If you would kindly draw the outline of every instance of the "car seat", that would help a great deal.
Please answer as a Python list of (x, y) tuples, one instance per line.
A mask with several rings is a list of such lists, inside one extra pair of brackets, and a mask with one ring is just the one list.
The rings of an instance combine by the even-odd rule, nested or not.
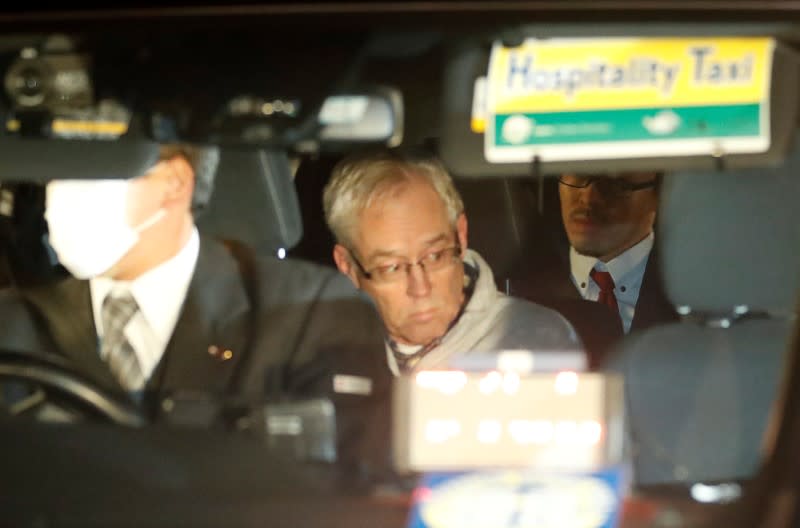
[(777, 394), (787, 345), (796, 316), (794, 309), (800, 281), (800, 225), (796, 210), (800, 195), (800, 149), (796, 147), (782, 166), (775, 169), (679, 173), (665, 177), (658, 216), (661, 267), (666, 295), (682, 315), (682, 321), (655, 327), (627, 337), (611, 357), (609, 368), (624, 374), (627, 414), (636, 482), (641, 485), (680, 481), (691, 482), (746, 478), (756, 470), (762, 457), (762, 440)]
[(221, 239), (236, 240), (252, 248), (257, 254), (283, 257), (290, 248), (297, 244), (302, 235), (302, 221), (288, 157), (285, 152), (262, 149), (258, 150), (236, 149), (229, 148), (221, 151), (219, 165), (215, 179), (214, 189), (209, 202), (196, 220), (200, 232)]

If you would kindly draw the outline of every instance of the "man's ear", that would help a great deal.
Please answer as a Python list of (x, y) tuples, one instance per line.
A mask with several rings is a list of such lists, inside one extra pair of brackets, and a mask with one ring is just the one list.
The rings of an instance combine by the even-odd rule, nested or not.
[(166, 164), (167, 168), (165, 175), (167, 186), (166, 199), (170, 202), (191, 203), (194, 186), (194, 172), (189, 162), (182, 155), (177, 155), (162, 162)]
[(466, 216), (463, 212), (458, 217), (456, 221), (456, 231), (459, 243), (462, 250), (462, 258), (468, 246), (468, 224)]
[(360, 279), (358, 272), (351, 259), (349, 250), (340, 244), (335, 244), (333, 251), (333, 258), (339, 271), (349, 277), (352, 282), (357, 289), (360, 289)]

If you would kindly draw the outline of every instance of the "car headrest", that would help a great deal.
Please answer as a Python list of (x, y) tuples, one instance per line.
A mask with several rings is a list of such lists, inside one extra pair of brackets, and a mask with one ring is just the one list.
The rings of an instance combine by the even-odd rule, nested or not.
[(536, 198), (527, 182), (521, 179), (500, 178), (482, 179), (460, 179), (455, 181), (455, 185), (461, 195), (469, 222), (469, 246), (479, 252), (489, 264), (500, 287), (504, 288), (502, 280), (507, 278), (523, 251), (531, 247), (538, 250), (543, 244), (530, 244), (534, 223)]
[(661, 191), (658, 225), (661, 248), (661, 266), (666, 294), (675, 306), (689, 306), (693, 312), (712, 313), (729, 313), (738, 306), (747, 306), (749, 311), (789, 314), (793, 312), (800, 283), (800, 199), (800, 142), (795, 142), (794, 148), (780, 168), (709, 172), (687, 172), (671, 174), (666, 177)]
[(196, 221), (200, 232), (220, 238), (237, 240), (253, 248), (257, 253), (275, 255), (282, 249), (287, 250), (297, 244), (302, 235), (302, 220), (287, 153), (270, 150), (250, 150), (222, 149), (211, 200)]

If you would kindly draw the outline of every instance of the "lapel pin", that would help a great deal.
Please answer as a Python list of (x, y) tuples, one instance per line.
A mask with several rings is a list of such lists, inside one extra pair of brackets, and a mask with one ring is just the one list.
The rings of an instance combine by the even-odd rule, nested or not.
[(227, 361), (233, 358), (233, 352), (228, 349), (222, 349), (215, 345), (211, 345), (208, 349), (209, 355), (221, 361)]

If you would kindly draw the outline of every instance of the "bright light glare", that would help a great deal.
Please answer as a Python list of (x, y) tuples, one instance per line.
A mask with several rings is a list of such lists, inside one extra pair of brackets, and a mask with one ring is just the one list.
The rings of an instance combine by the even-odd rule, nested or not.
[(501, 385), (503, 378), (499, 372), (495, 371), (491, 371), (479, 380), (479, 389), (481, 393), (488, 395), (498, 391)]
[(451, 395), (460, 391), (467, 384), (467, 375), (462, 371), (421, 371), (416, 376), (416, 382), (420, 387), (430, 389), (435, 389), (447, 395)]
[(595, 445), (599, 443), (602, 437), (602, 425), (595, 421), (584, 421), (580, 422), (570, 421), (560, 421), (555, 423), (555, 427), (554, 442), (561, 444), (567, 444), (589, 446)]
[(319, 113), (319, 122), (324, 125), (339, 124), (351, 124), (359, 122), (366, 112), (369, 102), (369, 97), (354, 95), (350, 96), (346, 95), (336, 95), (327, 97)]
[(506, 350), (501, 352), (497, 357), (497, 368), (501, 371), (511, 371), (524, 374), (533, 372), (535, 364), (533, 353), (527, 350)]
[(502, 426), (500, 422), (496, 420), (482, 420), (478, 426), (478, 432), (477, 434), (479, 442), (484, 443), (497, 443), (502, 435)]
[(515, 394), (518, 392), (520, 385), (520, 378), (518, 374), (514, 372), (506, 372), (503, 377), (503, 390), (506, 394), (511, 395)]
[(697, 501), (703, 503), (726, 503), (740, 498), (742, 490), (738, 484), (734, 483), (725, 483), (708, 485), (701, 483), (697, 483), (691, 486), (691, 495)]
[(277, 255), (279, 259), (285, 259), (286, 255), (286, 251), (285, 248), (279, 248), (277, 252)]
[(511, 420), (508, 425), (508, 431), (513, 440), (520, 445), (527, 445), (532, 444), (543, 445), (551, 443), (591, 446), (598, 444), (602, 437), (602, 427), (597, 421), (584, 421), (580, 422), (570, 421), (564, 421), (554, 422), (546, 420)]
[(584, 421), (579, 426), (579, 439), (582, 444), (589, 445), (595, 445), (599, 443), (602, 437), (602, 425), (595, 421)]
[(579, 381), (578, 375), (574, 372), (568, 371), (557, 373), (555, 380), (555, 391), (561, 395), (572, 395), (577, 392)]
[(577, 438), (578, 426), (576, 422), (572, 421), (560, 421), (555, 424), (555, 441), (561, 444), (572, 443), (576, 443)]
[(459, 435), (461, 431), (461, 424), (455, 419), (432, 419), (426, 423), (425, 434), (426, 440), (431, 443), (443, 443), (452, 438)]
[(543, 445), (552, 441), (554, 428), (552, 422), (544, 420), (512, 420), (508, 426), (509, 433), (516, 443), (523, 445), (532, 444), (538, 444)]

